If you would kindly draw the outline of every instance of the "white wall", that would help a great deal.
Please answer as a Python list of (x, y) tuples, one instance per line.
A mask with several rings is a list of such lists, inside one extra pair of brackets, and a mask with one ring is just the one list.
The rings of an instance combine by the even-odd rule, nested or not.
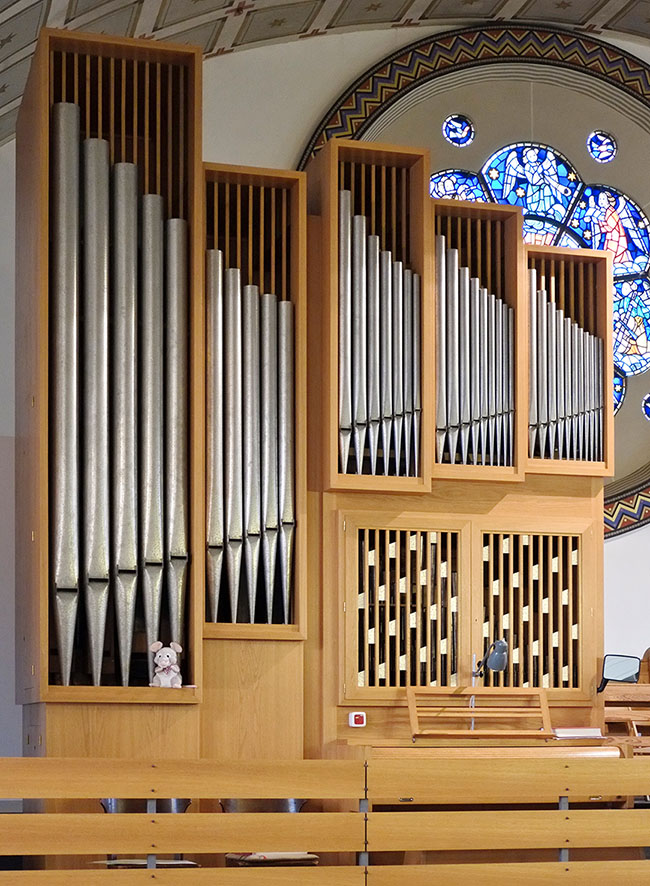
[(648, 554), (650, 550), (650, 524), (631, 532), (605, 542), (605, 601), (604, 612), (605, 634), (604, 653), (616, 653), (642, 656), (646, 649), (650, 648), (650, 572)]
[[(282, 168), (294, 167), (311, 133), (340, 93), (369, 67), (406, 44), (436, 32), (434, 28), (403, 29), (334, 35), (248, 50), (208, 60), (204, 66), (204, 160)], [(0, 365), (0, 506), (2, 510), (0, 549), (0, 756), (21, 754), (21, 714), (14, 702), (14, 595), (26, 589), (14, 588), (13, 523), (13, 446), (14, 424), (13, 370), (14, 286), (14, 142), (0, 149)], [(605, 554), (606, 576), (606, 650), (621, 652), (642, 652), (650, 643), (645, 638), (645, 626), (650, 627), (650, 592), (644, 546), (650, 542), (650, 528), (607, 542)], [(621, 47), (638, 52), (638, 47), (618, 42)]]

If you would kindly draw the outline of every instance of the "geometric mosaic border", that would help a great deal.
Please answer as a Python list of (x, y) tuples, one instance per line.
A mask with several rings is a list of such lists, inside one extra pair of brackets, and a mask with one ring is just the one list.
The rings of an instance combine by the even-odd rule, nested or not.
[(604, 510), (605, 537), (610, 538), (620, 535), (650, 523), (650, 485), (646, 482), (643, 486), (620, 493), (610, 501), (605, 501)]
[(411, 44), (386, 58), (363, 75), (333, 104), (316, 128), (302, 155), (297, 169), (303, 169), (310, 156), (316, 153), (332, 137), (360, 138), (376, 117), (396, 101), (418, 86), (450, 72), (492, 63), (513, 62), (535, 62), (587, 73), (621, 89), (650, 106), (650, 68), (636, 57), (596, 39), (557, 28), (524, 28), (511, 25), (460, 29), (436, 35)]
[[(420, 40), (385, 58), (353, 83), (327, 111), (306, 145), (297, 168), (302, 171), (310, 158), (318, 152), (331, 137), (360, 139), (376, 118), (413, 89), (450, 72), (496, 63), (515, 62), (544, 64), (588, 74), (620, 89), (650, 107), (650, 66), (634, 56), (596, 39), (557, 28), (529, 28), (508, 25), (457, 29)], [(650, 483), (624, 491), (604, 505), (605, 537), (613, 537), (650, 523)]]

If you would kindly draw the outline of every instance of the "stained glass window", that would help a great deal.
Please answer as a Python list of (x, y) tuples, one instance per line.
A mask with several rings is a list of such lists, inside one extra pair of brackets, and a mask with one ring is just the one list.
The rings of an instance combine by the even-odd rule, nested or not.
[[(650, 222), (641, 208), (627, 195), (607, 184), (585, 184), (571, 162), (553, 147), (539, 143), (517, 142), (503, 147), (491, 155), (477, 173), (469, 170), (447, 169), (432, 175), (430, 189), (431, 197), (493, 202), (521, 206), (524, 213), (524, 239), (531, 243), (569, 247), (611, 249), (614, 259), (614, 358), (616, 374), (614, 386), (615, 407), (619, 409), (625, 395), (625, 377), (650, 371)], [(612, 136), (599, 131), (590, 135), (588, 147), (594, 158), (604, 162), (609, 153), (616, 151), (616, 143)]]
[(617, 143), (615, 139), (612, 135), (601, 130), (596, 130), (589, 135), (586, 143), (588, 152), (594, 160), (600, 163), (607, 163), (612, 161), (616, 155), (617, 151)]
[(442, 132), (445, 139), (453, 145), (459, 147), (464, 147), (469, 145), (473, 141), (475, 134), (474, 126), (469, 118), (463, 115), (458, 114), (454, 114), (447, 117), (442, 124)]
[(642, 408), (645, 418), (650, 421), (650, 394), (646, 394), (642, 401)]
[(613, 381), (614, 403), (614, 414), (616, 414), (620, 408), (625, 397), (626, 389), (626, 377), (622, 375), (619, 371), (615, 369)]

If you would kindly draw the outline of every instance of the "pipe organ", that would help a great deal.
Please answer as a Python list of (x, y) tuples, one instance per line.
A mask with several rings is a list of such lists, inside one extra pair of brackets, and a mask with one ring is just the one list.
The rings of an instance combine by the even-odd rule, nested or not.
[(213, 622), (290, 623), (294, 618), (293, 571), (296, 527), (294, 338), (296, 322), (293, 297), (297, 289), (298, 213), (299, 178), (290, 174), (262, 175), (233, 167), (206, 166), (206, 208), (207, 402), (206, 442), (207, 460), (207, 585), (208, 619)]
[[(82, 742), (66, 727), (87, 704), (100, 724), (82, 752), (104, 750), (100, 734), (112, 735), (125, 756), (138, 754), (134, 736), (154, 717), (161, 735), (181, 727), (191, 756), (282, 756), (288, 734), (294, 756), (333, 754), (341, 741), (384, 742), (408, 735), (405, 688), (471, 684), (472, 662), (494, 639), (505, 638), (512, 655), (498, 686), (548, 689), (558, 722), (584, 716), (593, 695), (602, 624), (602, 477), (613, 473), (611, 263), (607, 253), (524, 246), (518, 208), (429, 199), (427, 151), (335, 139), (318, 151), (304, 173), (200, 163), (200, 51), (184, 47), (45, 31), (39, 44), (18, 123), (17, 476), (17, 561), (20, 699), (30, 708), (43, 707), (54, 738), (47, 752), (75, 754)], [(152, 688), (149, 645), (158, 638), (183, 645), (183, 690)], [(372, 711), (362, 739), (348, 731), (346, 712), (363, 702)], [(239, 727), (257, 723), (259, 737)]]
[(409, 267), (408, 168), (341, 161), (339, 174), (339, 275), (339, 472), (391, 476), (419, 476), (421, 381), (420, 351), (421, 277)]
[[(58, 659), (55, 671), (64, 687), (73, 682), (136, 684), (149, 681), (152, 675), (148, 646), (162, 634), (186, 646), (185, 619), (189, 561), (189, 350), (188, 169), (183, 143), (188, 137), (188, 64), (152, 58), (132, 59), (76, 47), (50, 50), (50, 88), (51, 222), (50, 261), (51, 275), (49, 381), (51, 492), (50, 498), (52, 611)], [(109, 664), (104, 674), (105, 651), (116, 643), (119, 673)], [(149, 660), (149, 668), (132, 674), (134, 641), (139, 659)]]

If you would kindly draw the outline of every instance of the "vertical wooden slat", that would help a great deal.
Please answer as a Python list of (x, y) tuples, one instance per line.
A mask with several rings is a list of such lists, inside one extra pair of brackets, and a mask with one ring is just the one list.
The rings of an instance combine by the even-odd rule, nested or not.
[(549, 272), (548, 291), (549, 301), (554, 302), (556, 301), (556, 292), (555, 269), (555, 260), (550, 258), (549, 263)]
[(503, 272), (502, 249), (503, 238), (502, 237), (502, 222), (497, 219), (495, 231), (496, 236), (495, 249), (496, 274), (497, 280), (497, 289), (496, 293), (499, 298), (503, 298)]
[[(361, 645), (362, 659), (362, 670), (364, 677), (363, 686), (368, 686), (369, 682), (369, 653), (368, 630), (369, 623), (368, 612), (370, 597), (370, 573), (369, 540), (369, 529), (363, 529), (363, 555), (364, 559), (362, 573), (363, 614), (363, 640)], [(357, 604), (357, 614), (359, 612)]]
[(483, 220), (479, 218), (475, 222), (475, 241), (477, 261), (477, 274), (481, 286), (483, 286), (483, 267), (482, 244), (482, 240)]
[(538, 670), (539, 686), (543, 687), (544, 663), (544, 655), (546, 647), (546, 643), (544, 625), (543, 602), (544, 570), (544, 543), (543, 536), (539, 535), (535, 535), (536, 564), (537, 568), (536, 597), (536, 601), (538, 617), (537, 631), (538, 653)]
[(351, 161), (348, 165), (350, 181), (350, 185), (349, 189), (351, 194), (351, 209), (353, 216), (356, 212), (356, 206), (355, 199), (356, 195), (355, 178), (355, 163)]
[(367, 215), (366, 206), (366, 165), (362, 161), (359, 165), (360, 187), (360, 203), (359, 214), (363, 215)]
[(568, 597), (566, 610), (567, 626), (567, 662), (569, 679), (568, 682), (568, 688), (575, 688), (574, 673), (573, 634), (574, 608), (573, 604), (574, 584), (573, 549), (574, 545), (574, 537), (568, 536), (568, 548), (567, 581)]
[(369, 234), (374, 235), (376, 231), (376, 219), (375, 215), (376, 211), (376, 168), (375, 164), (370, 164), (370, 196), (369, 219), (368, 218), (369, 226)]
[(422, 685), (421, 672), (422, 624), (422, 587), (421, 583), (422, 563), (422, 554), (423, 532), (416, 532), (416, 547), (415, 564), (416, 568), (415, 583), (415, 602), (416, 624), (414, 653), (415, 657), (415, 676), (414, 685), (418, 686)]
[(111, 57), (109, 63), (109, 141), (110, 161), (112, 165), (115, 161), (115, 58)]
[(446, 568), (445, 591), (446, 615), (446, 647), (447, 651), (445, 673), (445, 685), (451, 685), (452, 665), (452, 644), (453, 640), (452, 621), (451, 591), (452, 583), (451, 566), (452, 568), (452, 533), (445, 531), (445, 556)]
[[(431, 613), (434, 598), (432, 582), (432, 533), (428, 532), (423, 532), (423, 541), (425, 553), (425, 573), (426, 577), (425, 594), (425, 617), (423, 626), (424, 630), (425, 662), (425, 679), (423, 685), (431, 685), (432, 681), (432, 663), (433, 631), (434, 623)], [(435, 665), (435, 651), (434, 654), (434, 667)]]
[[(493, 588), (494, 582), (494, 546), (492, 533), (484, 533), (483, 538), (483, 546), (488, 548), (488, 557), (487, 598), (485, 601), (485, 609), (487, 610), (488, 624), (488, 633), (487, 638), (482, 636), (482, 647), (480, 651), (481, 658), (488, 645), (495, 639), (494, 618)], [(483, 618), (483, 634), (484, 628), (485, 612)], [(490, 678), (484, 682), (490, 684)]]
[(528, 685), (531, 689), (534, 684), (533, 659), (533, 644), (535, 640), (535, 622), (533, 612), (533, 548), (531, 535), (528, 535), (528, 545), (523, 545), (523, 535), (522, 538), (522, 546), (526, 548), (526, 605), (528, 608), (528, 618), (526, 634), (527, 642), (525, 652), (528, 671)]
[(384, 665), (385, 671), (384, 686), (390, 686), (390, 601), (392, 576), (390, 552), (390, 530), (383, 530), (385, 551), (384, 590)]
[(271, 187), (271, 200), (270, 221), (271, 225), (270, 238), (270, 291), (276, 294), (276, 187)]
[(144, 62), (144, 104), (143, 108), (144, 124), (144, 186), (146, 194), (150, 193), (150, 147), (149, 136), (150, 114), (150, 67), (148, 62)]
[(436, 533), (435, 556), (435, 595), (436, 629), (435, 662), (436, 666), (435, 677), (435, 685), (440, 686), (445, 685), (442, 675), (441, 642), (443, 638), (442, 603), (441, 568), (442, 560), (442, 542), (443, 532), (439, 531)]
[[(499, 571), (498, 582), (498, 586), (496, 628), (494, 640), (504, 637), (504, 630), (503, 625), (505, 610), (505, 562), (504, 541), (506, 536), (501, 533), (497, 535), (498, 543), (498, 567)], [(504, 686), (504, 671), (496, 672), (496, 677), (495, 682), (500, 686)]]
[(555, 606), (554, 593), (555, 587), (553, 567), (553, 547), (554, 537), (549, 534), (546, 538), (547, 561), (546, 566), (546, 594), (548, 602), (547, 627), (547, 640), (548, 646), (547, 659), (547, 663), (549, 678), (549, 688), (553, 688), (554, 684), (555, 662), (554, 629)]
[(517, 656), (518, 660), (517, 675), (517, 686), (522, 687), (525, 681), (524, 658), (526, 647), (526, 641), (524, 633), (524, 625), (523, 614), (525, 602), (524, 571), (524, 554), (523, 537), (521, 533), (516, 535), (518, 548), (518, 596), (517, 616), (518, 620), (517, 643)]
[(259, 211), (259, 257), (260, 291), (265, 293), (265, 272), (264, 249), (264, 235), (265, 227), (264, 223), (266, 207), (265, 192), (265, 188), (263, 184), (259, 189), (260, 210)]
[(178, 128), (179, 134), (179, 143), (177, 172), (179, 180), (179, 203), (178, 214), (180, 218), (184, 218), (185, 214), (184, 198), (185, 192), (185, 129), (186, 125), (185, 116), (185, 68), (182, 64), (179, 68), (179, 116), (180, 124)]
[(380, 186), (381, 194), (380, 198), (381, 206), (381, 249), (384, 251), (388, 249), (386, 237), (386, 214), (387, 210), (386, 193), (386, 168), (383, 164), (381, 167), (381, 181)]
[(121, 137), (121, 153), (120, 160), (125, 163), (127, 158), (126, 147), (126, 120), (127, 116), (126, 109), (126, 59), (123, 58), (121, 62), (120, 95), (120, 115)]
[[(514, 622), (515, 617), (514, 594), (513, 567), (514, 562), (514, 535), (508, 534), (508, 566), (507, 575), (504, 570), (504, 583), (507, 577), (508, 589), (508, 631), (506, 638), (510, 650), (515, 649), (514, 642), (515, 637)], [(508, 684), (511, 688), (514, 684), (514, 678), (513, 657), (511, 653), (508, 657)]]
[(577, 264), (578, 276), (578, 323), (584, 330), (585, 326), (585, 287), (584, 262), (580, 260)]
[(86, 104), (85, 111), (85, 137), (90, 139), (91, 129), (91, 59), (90, 55), (86, 55), (86, 66), (85, 75), (86, 79), (85, 84), (85, 100)]
[(564, 554), (568, 540), (565, 536), (558, 536), (557, 555), (557, 582), (558, 594), (556, 619), (557, 617), (557, 629), (558, 637), (557, 654), (558, 686), (564, 686), (565, 644), (564, 633), (564, 618), (566, 611), (566, 607), (564, 604), (564, 578), (565, 574), (564, 563), (565, 559)]
[[(67, 83), (66, 60), (66, 52), (64, 51), (60, 53), (61, 65), (61, 91), (60, 98), (62, 102), (67, 102)], [(52, 77), (52, 85), (54, 82), (54, 77)]]
[(225, 194), (225, 204), (224, 208), (225, 220), (225, 267), (226, 269), (231, 267), (230, 260), (230, 196), (231, 186), (230, 182), (224, 182)]
[(253, 284), (253, 208), (253, 187), (250, 183), (248, 186), (247, 231), (247, 278), (249, 286)]
[(282, 247), (282, 298), (286, 299), (291, 296), (287, 291), (287, 279), (288, 257), (289, 241), (287, 237), (287, 207), (288, 193), (287, 189), (282, 189), (282, 212), (281, 225)]
[(585, 308), (586, 318), (585, 316), (586, 330), (595, 335), (595, 303), (594, 298), (595, 294), (594, 279), (594, 265), (591, 261), (586, 264), (587, 277), (586, 286)]
[(390, 192), (391, 219), (392, 247), (393, 259), (397, 260), (397, 193), (396, 195), (397, 187), (396, 182), (397, 170), (394, 165), (391, 169), (391, 185)]
[(132, 69), (132, 78), (133, 82), (132, 95), (133, 100), (132, 119), (132, 162), (138, 164), (138, 108), (139, 104), (138, 95), (138, 65), (137, 61), (132, 61), (131, 65)]
[(496, 294), (495, 282), (493, 276), (492, 249), (492, 222), (488, 220), (485, 226), (486, 241), (485, 245), (486, 265), (486, 277), (487, 285), (491, 293)]
[(242, 266), (241, 261), (242, 238), (241, 227), (241, 184), (237, 181), (236, 188), (236, 210), (235, 233), (236, 255), (236, 267), (240, 270)]
[(97, 56), (97, 138), (101, 139), (103, 136), (103, 61), (101, 56)]
[(167, 155), (166, 159), (167, 171), (167, 193), (168, 211), (171, 217), (172, 213), (171, 205), (173, 197), (173, 127), (172, 123), (173, 119), (173, 80), (172, 69), (170, 65), (166, 66), (167, 94)]
[(408, 224), (407, 189), (407, 182), (408, 170), (402, 167), (401, 172), (401, 217), (400, 224), (401, 228), (402, 250), (402, 260), (406, 263), (410, 262), (409, 249)]
[(402, 530), (396, 530), (395, 535), (395, 581), (394, 590), (395, 644), (395, 686), (400, 686), (401, 680), (401, 656), (403, 653), (401, 633), (402, 600), (401, 585), (402, 576), (401, 557), (401, 551), (404, 533)]
[(565, 311), (565, 262), (563, 258), (559, 263), (560, 270), (559, 271), (558, 306), (562, 311)]
[(466, 253), (465, 265), (470, 269), (470, 277), (476, 276), (473, 265), (472, 234), (472, 229), (471, 219), (467, 217), (465, 227)]
[(379, 651), (380, 629), (380, 612), (379, 591), (381, 572), (380, 566), (381, 564), (381, 531), (375, 528), (374, 533), (375, 567), (374, 576), (374, 601), (373, 614), (374, 636), (375, 641), (373, 650), (374, 662), (374, 685), (379, 687)]
[(219, 184), (216, 180), (212, 182), (213, 198), (214, 203), (212, 213), (212, 222), (214, 234), (214, 248), (219, 250)]
[(155, 140), (156, 150), (156, 180), (155, 182), (156, 194), (161, 194), (161, 166), (162, 162), (161, 153), (162, 126), (161, 115), (161, 65), (158, 61), (156, 64), (156, 134)]
[(407, 530), (405, 534), (405, 579), (406, 583), (405, 606), (405, 630), (404, 641), (406, 660), (405, 686), (412, 685), (411, 673), (412, 637), (411, 627), (412, 597), (411, 568), (412, 557), (411, 544), (411, 540), (413, 536), (410, 530)]

